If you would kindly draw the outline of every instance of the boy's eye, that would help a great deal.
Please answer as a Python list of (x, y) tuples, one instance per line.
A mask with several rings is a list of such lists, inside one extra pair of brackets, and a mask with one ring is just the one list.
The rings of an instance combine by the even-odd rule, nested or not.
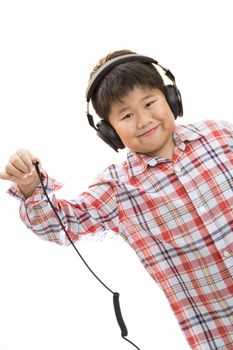
[(146, 107), (150, 107), (155, 101), (155, 100), (151, 101), (150, 100), (147, 104), (146, 102)]
[(128, 118), (132, 117), (133, 113), (129, 113), (127, 114), (124, 116), (123, 116), (121, 120), (130, 119)]

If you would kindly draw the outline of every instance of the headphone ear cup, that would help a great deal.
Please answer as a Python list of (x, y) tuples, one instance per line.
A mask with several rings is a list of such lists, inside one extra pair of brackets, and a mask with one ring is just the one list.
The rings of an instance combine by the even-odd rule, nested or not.
[(118, 135), (112, 126), (104, 120), (102, 120), (98, 122), (96, 126), (97, 134), (100, 138), (116, 151), (118, 151), (118, 149), (122, 149), (125, 147)]
[(180, 92), (176, 86), (174, 85), (165, 85), (164, 88), (165, 96), (170, 107), (173, 113), (175, 120), (178, 116), (182, 117), (183, 115), (183, 109), (181, 96)]

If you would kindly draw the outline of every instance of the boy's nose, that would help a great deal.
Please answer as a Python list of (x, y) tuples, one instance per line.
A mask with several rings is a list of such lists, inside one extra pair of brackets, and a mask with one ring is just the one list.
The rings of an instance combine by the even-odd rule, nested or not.
[(138, 115), (137, 124), (137, 128), (140, 129), (141, 129), (147, 126), (151, 121), (151, 119), (147, 112), (143, 111), (145, 112), (143, 112)]

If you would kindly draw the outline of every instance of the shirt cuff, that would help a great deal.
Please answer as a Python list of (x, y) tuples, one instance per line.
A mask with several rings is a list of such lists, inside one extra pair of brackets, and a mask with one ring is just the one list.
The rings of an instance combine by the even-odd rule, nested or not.
[[(7, 191), (8, 194), (20, 201), (23, 201), (27, 203), (27, 205), (34, 204), (38, 203), (47, 199), (44, 193), (44, 191), (41, 184), (39, 184), (30, 197), (26, 198), (24, 196), (20, 190), (17, 184), (12, 184), (12, 185)], [(43, 180), (43, 183), (45, 187), (47, 194), (49, 194), (60, 189), (63, 185), (63, 184), (48, 176), (46, 172), (43, 169), (41, 172)]]

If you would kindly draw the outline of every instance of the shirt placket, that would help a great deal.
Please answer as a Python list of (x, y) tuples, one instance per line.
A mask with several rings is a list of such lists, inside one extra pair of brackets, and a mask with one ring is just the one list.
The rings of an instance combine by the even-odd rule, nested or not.
[[(220, 228), (213, 219), (205, 202), (200, 205), (196, 206), (195, 203), (197, 203), (196, 198), (201, 198), (199, 193), (197, 184), (192, 187), (198, 189), (195, 191), (193, 190), (191, 194), (187, 191), (187, 194), (192, 202), (200, 218), (205, 222), (209, 221), (212, 224), (208, 226), (208, 230), (209, 234), (219, 230), (219, 236), (215, 238), (214, 243), (223, 260), (223, 262), (227, 268), (231, 270), (232, 274), (233, 264), (233, 252), (229, 247), (225, 239), (221, 235)], [(185, 189), (187, 183), (193, 180), (189, 173), (182, 169), (182, 160), (180, 160), (183, 151), (178, 148), (174, 154), (174, 158), (175, 160), (173, 164), (174, 169), (174, 173), (175, 173), (179, 181)]]

